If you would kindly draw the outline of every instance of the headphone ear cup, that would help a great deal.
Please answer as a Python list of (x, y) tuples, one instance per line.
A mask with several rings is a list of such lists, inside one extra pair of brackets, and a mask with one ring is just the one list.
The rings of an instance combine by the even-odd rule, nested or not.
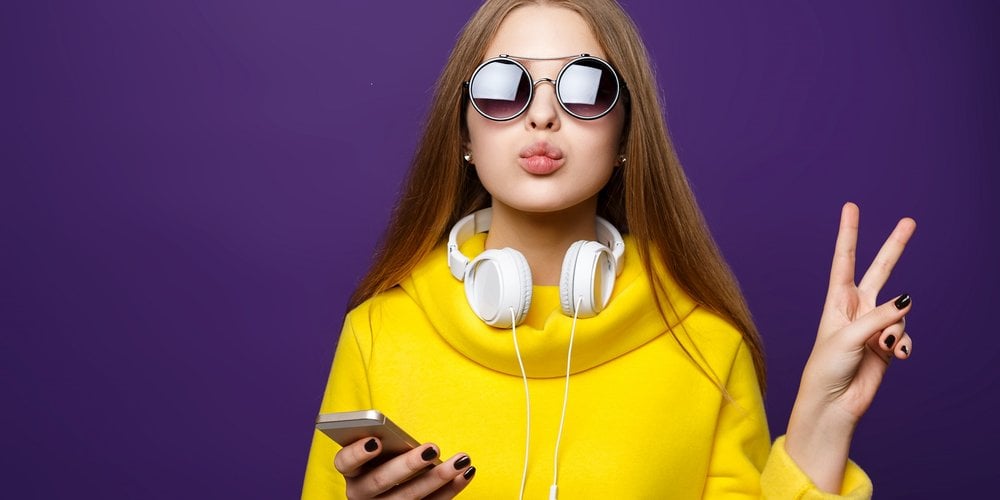
[(586, 318), (594, 316), (603, 310), (610, 299), (616, 275), (612, 251), (602, 244), (592, 241), (577, 241), (571, 245), (565, 256), (560, 281), (560, 296), (563, 313), (573, 317), (577, 299), (581, 299), (577, 316)]
[(587, 241), (581, 240), (573, 243), (569, 248), (565, 254), (560, 277), (560, 302), (563, 313), (568, 316), (573, 316), (575, 305), (574, 280), (577, 262), (577, 257), (582, 247)]
[[(532, 285), (530, 268), (522, 253), (510, 248), (485, 250), (468, 265), (464, 281), (467, 300), (478, 317), (491, 326), (502, 328), (507, 328), (514, 324), (520, 324), (530, 308)], [(513, 318), (510, 313), (512, 307), (514, 311)]]

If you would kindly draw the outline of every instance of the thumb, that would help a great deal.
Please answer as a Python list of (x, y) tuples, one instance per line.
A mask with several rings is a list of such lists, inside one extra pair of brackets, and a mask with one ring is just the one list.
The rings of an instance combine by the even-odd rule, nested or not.
[(852, 346), (861, 346), (874, 334), (898, 322), (910, 311), (912, 302), (910, 295), (905, 293), (893, 299), (880, 305), (871, 311), (844, 327), (842, 335)]

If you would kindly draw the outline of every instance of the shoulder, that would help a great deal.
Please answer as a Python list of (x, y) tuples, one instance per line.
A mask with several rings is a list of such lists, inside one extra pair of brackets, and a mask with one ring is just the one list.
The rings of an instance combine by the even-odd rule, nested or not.
[(447, 262), (444, 244), (440, 244), (419, 260), (409, 275), (396, 285), (365, 300), (347, 313), (345, 324), (345, 330), (348, 325), (356, 332), (377, 332), (390, 325), (412, 321), (416, 317), (425, 317), (424, 310), (416, 282), (421, 275), (442, 275), (440, 268), (442, 264)]
[(684, 320), (676, 333), (686, 347), (691, 347), (697, 352), (691, 353), (703, 358), (724, 384), (734, 372), (745, 372), (745, 365), (749, 364), (752, 373), (752, 357), (742, 332), (721, 316), (699, 305)]
[(372, 336), (394, 324), (411, 320), (416, 316), (422, 316), (423, 312), (418, 303), (397, 285), (366, 300), (347, 313), (344, 328), (345, 332), (352, 331), (359, 339), (359, 343), (365, 337)]

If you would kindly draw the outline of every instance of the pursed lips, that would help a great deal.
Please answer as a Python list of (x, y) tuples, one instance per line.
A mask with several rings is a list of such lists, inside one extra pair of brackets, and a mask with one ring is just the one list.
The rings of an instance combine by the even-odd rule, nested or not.
[(519, 165), (527, 172), (534, 175), (547, 175), (552, 173), (559, 169), (564, 163), (563, 152), (558, 148), (544, 141), (539, 141), (524, 148), (520, 152)]

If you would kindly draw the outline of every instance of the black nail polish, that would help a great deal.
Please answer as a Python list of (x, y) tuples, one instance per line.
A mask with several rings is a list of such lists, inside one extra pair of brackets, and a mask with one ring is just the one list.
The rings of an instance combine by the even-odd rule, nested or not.
[(896, 340), (894, 335), (891, 334), (886, 337), (885, 342), (886, 346), (890, 348), (892, 347), (895, 341)]
[(373, 452), (377, 449), (378, 445), (376, 439), (372, 438), (365, 443), (364, 446), (365, 451), (370, 452), (368, 453)]
[(909, 353), (908, 348), (904, 345), (900, 347), (903, 353), (908, 355)]
[(911, 297), (906, 292), (896, 299), (894, 303), (895, 307), (899, 310), (903, 309), (909, 305), (911, 301)]
[(421, 456), (424, 461), (430, 461), (434, 459), (438, 456), (438, 452), (434, 447), (430, 447), (422, 452)]
[(454, 467), (457, 471), (465, 468), (469, 466), (471, 462), (471, 458), (466, 455), (454, 462)]
[(476, 472), (476, 468), (473, 466), (466, 470), (463, 474), (463, 476), (467, 481), (472, 479)]

